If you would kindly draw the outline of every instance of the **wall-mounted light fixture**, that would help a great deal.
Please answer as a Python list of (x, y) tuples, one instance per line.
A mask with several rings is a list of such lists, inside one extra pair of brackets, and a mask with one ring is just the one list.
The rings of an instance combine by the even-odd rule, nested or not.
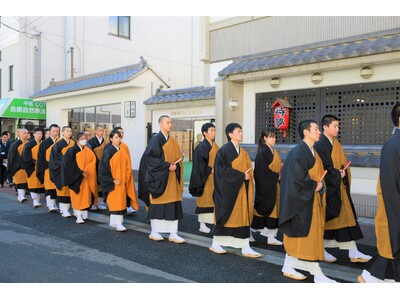
[(276, 88), (280, 85), (281, 81), (282, 80), (278, 77), (273, 77), (270, 82), (271, 87)]
[(315, 84), (320, 84), (323, 80), (323, 75), (321, 73), (317, 72), (317, 73), (312, 74), (311, 81)]
[(239, 101), (235, 99), (230, 99), (229, 102), (229, 107), (232, 111), (236, 110), (239, 106)]
[(371, 67), (367, 66), (365, 67), (363, 67), (360, 71), (360, 76), (364, 79), (368, 79), (372, 77), (374, 73), (373, 69)]

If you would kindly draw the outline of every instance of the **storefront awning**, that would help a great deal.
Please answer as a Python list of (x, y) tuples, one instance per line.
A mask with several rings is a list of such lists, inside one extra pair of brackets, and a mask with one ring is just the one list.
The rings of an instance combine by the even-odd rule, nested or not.
[(4, 98), (0, 100), (0, 117), (9, 118), (32, 119), (46, 120), (46, 102), (33, 101), (32, 99), (14, 98)]

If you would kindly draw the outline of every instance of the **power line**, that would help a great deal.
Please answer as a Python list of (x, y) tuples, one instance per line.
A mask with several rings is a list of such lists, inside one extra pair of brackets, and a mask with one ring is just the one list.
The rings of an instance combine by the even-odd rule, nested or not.
[(42, 37), (49, 42), (54, 45), (64, 50), (66, 50), (64, 47), (57, 44), (49, 39), (45, 36), (44, 36), (42, 32), (41, 38)]
[(1, 24), (8, 28), (20, 33), (20, 31), (2, 22), (0, 22), (0, 24)]

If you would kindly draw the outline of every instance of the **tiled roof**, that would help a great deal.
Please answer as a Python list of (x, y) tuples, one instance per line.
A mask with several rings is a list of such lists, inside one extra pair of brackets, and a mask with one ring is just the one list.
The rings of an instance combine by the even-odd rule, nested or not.
[(382, 53), (396, 51), (400, 51), (400, 28), (388, 30), (327, 41), (277, 50), (235, 58), (231, 64), (218, 73), (219, 76), (226, 76), (236, 74), (252, 72), (293, 66), (323, 62)]
[(129, 81), (136, 75), (148, 67), (142, 63), (136, 64), (122, 67), (105, 71), (83, 76), (74, 78), (68, 80), (51, 83), (47, 88), (40, 91), (31, 96), (31, 98), (35, 98), (70, 92), (87, 89), (104, 86), (127, 82)]
[(211, 99), (215, 99), (215, 87), (210, 87), (199, 86), (195, 87), (187, 88), (180, 89), (159, 91), (156, 95), (144, 101), (144, 104), (156, 104), (177, 102), (190, 101)]

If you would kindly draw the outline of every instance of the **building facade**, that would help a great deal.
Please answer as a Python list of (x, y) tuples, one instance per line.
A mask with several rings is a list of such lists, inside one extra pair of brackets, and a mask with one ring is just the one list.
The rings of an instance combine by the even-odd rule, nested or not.
[[(226, 65), (219, 71), (216, 81), (216, 128), (223, 128), (228, 123), (233, 121), (243, 124), (244, 145), (254, 155), (257, 140), (262, 129), (268, 126), (274, 126), (273, 110), (271, 106), (277, 98), (287, 98), (292, 107), (287, 139), (278, 134), (277, 146), (283, 157), (299, 140), (297, 128), (300, 121), (307, 118), (319, 121), (324, 114), (329, 113), (337, 115), (341, 121), (341, 132), (339, 137), (352, 164), (352, 193), (359, 216), (374, 217), (376, 208), (376, 186), (378, 174), (380, 147), (390, 137), (392, 126), (389, 115), (393, 105), (399, 101), (400, 61), (400, 17), (247, 17), (227, 19), (208, 24), (209, 46), (207, 62), (211, 71), (213, 65)], [(219, 130), (217, 138), (217, 143), (224, 143), (223, 131)]]
[(141, 61), (136, 64), (108, 70), (53, 83), (48, 87), (31, 96), (36, 101), (45, 102), (47, 106), (47, 124), (70, 124), (74, 132), (78, 132), (87, 129), (92, 132), (97, 124), (103, 125), (106, 129), (105, 136), (106, 140), (111, 130), (118, 125), (124, 129), (124, 136), (123, 140), (129, 147), (132, 160), (132, 169), (138, 170), (140, 160), (148, 140), (146, 125), (150, 119), (150, 114), (143, 102), (154, 94), (153, 87), (167, 84), (145, 61)]
[[(199, 56), (200, 17), (142, 17), (120, 16), (69, 16), (65, 17), (57, 16), (11, 16), (1, 17), (0, 38), (0, 99), (17, 98), (28, 98), (32, 95), (48, 87), (50, 82), (58, 82), (124, 66), (135, 64), (144, 56), (165, 80), (164, 86), (177, 88), (189, 86), (201, 85), (203, 81), (203, 68)], [(154, 91), (159, 86), (153, 86)]]

